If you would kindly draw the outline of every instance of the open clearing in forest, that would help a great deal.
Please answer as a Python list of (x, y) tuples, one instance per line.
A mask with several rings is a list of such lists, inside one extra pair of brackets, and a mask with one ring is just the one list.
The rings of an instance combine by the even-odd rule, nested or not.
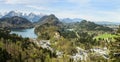
[(101, 39), (112, 39), (110, 40), (115, 41), (115, 39), (114, 38), (118, 36), (116, 35), (111, 34), (107, 33), (104, 33), (106, 34), (102, 34), (95, 37), (94, 39), (98, 40)]

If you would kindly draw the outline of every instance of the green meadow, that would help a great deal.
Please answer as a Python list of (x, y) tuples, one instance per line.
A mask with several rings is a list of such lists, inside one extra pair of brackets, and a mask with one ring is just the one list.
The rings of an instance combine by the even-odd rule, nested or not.
[(105, 34), (101, 34), (95, 37), (94, 39), (98, 40), (101, 39), (106, 39), (104, 40), (108, 39), (112, 39), (112, 41), (115, 41), (115, 39), (113, 38), (117, 37), (118, 37), (118, 36), (114, 34), (104, 33)]

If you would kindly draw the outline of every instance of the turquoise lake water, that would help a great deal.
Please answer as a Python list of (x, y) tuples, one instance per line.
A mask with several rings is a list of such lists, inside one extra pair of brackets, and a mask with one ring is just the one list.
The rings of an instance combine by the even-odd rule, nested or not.
[(37, 38), (37, 36), (34, 32), (34, 29), (36, 28), (32, 28), (28, 29), (14, 29), (11, 31), (11, 35), (13, 33), (18, 34), (18, 35), (23, 37), (26, 38), (26, 37), (31, 38)]

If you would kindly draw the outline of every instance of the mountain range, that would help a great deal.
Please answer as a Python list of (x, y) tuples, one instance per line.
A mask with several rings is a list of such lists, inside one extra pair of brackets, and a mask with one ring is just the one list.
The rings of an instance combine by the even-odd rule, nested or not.
[(79, 25), (76, 24), (78, 28), (89, 30), (98, 30), (101, 31), (99, 30), (106, 31), (112, 31), (112, 29), (105, 26), (94, 23), (94, 22), (84, 20), (79, 23), (77, 24)]
[[(40, 21), (40, 18), (44, 17), (43, 18), (50, 15), (45, 15), (45, 14), (35, 14), (35, 13), (29, 13), (28, 15), (27, 13), (23, 13), (23, 12), (16, 12), (16, 11), (11, 11), (7, 13), (4, 13), (4, 15), (0, 13), (0, 18), (9, 18), (14, 16), (18, 16), (19, 17), (25, 18), (28, 19), (29, 21), (34, 23), (34, 22), (37, 22)], [(82, 20), (85, 20), (81, 18), (63, 18), (61, 19), (59, 18), (60, 21), (64, 23), (73, 23), (73, 22), (81, 22)], [(114, 24), (114, 25), (117, 25), (120, 24), (120, 23), (117, 22), (107, 22), (107, 21), (100, 21), (100, 22), (95, 22), (96, 24), (105, 25), (105, 24)], [(45, 16), (43, 17), (43, 16)]]
[[(0, 25), (1, 23), (0, 27), (4, 27), (15, 28), (27, 28), (35, 26), (44, 25), (57, 26), (61, 27), (66, 26), (62, 24), (67, 24), (74, 23), (72, 24), (74, 25), (70, 25), (69, 27), (73, 26), (71, 27), (77, 26), (79, 28), (86, 28), (88, 30), (97, 30), (95, 29), (100, 30), (106, 30), (104, 29), (110, 30), (112, 29), (106, 29), (108, 28), (103, 29), (104, 27), (100, 25), (98, 25), (92, 22), (83, 21), (83, 19), (76, 18), (72, 19), (68, 18), (61, 19), (57, 18), (54, 14), (48, 15), (37, 15), (33, 13), (27, 14), (19, 13), (21, 12), (10, 11), (10, 12), (3, 16), (0, 20)], [(32, 23), (35, 22), (37, 23)], [(75, 23), (76, 23), (78, 24), (74, 24)]]
[(96, 24), (103, 25), (119, 25), (120, 23), (120, 22), (114, 22), (102, 21), (98, 21), (100, 22), (95, 22)]
[(45, 16), (43, 14), (39, 14), (39, 15), (32, 13), (27, 14), (25, 13), (19, 12), (11, 11), (7, 13), (4, 15), (0, 17), (3, 18), (9, 18), (15, 16), (22, 17), (27, 19), (32, 22), (36, 22), (43, 16)]
[(2, 15), (0, 12), (0, 17), (1, 19)]
[[(0, 14), (0, 18), (9, 18), (15, 16), (22, 17), (27, 19), (32, 22), (36, 22), (39, 21), (40, 18), (44, 16), (44, 17), (49, 15), (39, 14), (38, 15), (34, 13), (30, 13), (28, 14), (20, 12), (11, 11), (9, 12), (4, 15)], [(62, 18), (64, 19), (60, 19), (60, 21), (66, 23), (79, 22), (83, 20), (84, 19), (76, 18), (73, 19), (69, 18)]]
[(65, 19), (60, 19), (62, 22), (67, 23), (79, 22), (80, 22), (85, 19), (77, 18), (72, 18), (74, 19), (68, 18), (63, 18)]

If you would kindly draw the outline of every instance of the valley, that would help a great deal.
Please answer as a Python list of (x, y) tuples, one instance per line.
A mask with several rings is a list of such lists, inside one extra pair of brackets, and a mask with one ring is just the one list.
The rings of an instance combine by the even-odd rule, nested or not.
[[(0, 20), (0, 61), (3, 62), (119, 62), (120, 56), (120, 26), (118, 25), (105, 25), (97, 24), (94, 22), (80, 19), (76, 19), (77, 22), (75, 22), (68, 20), (69, 22), (65, 21), (67, 20), (65, 18), (64, 21), (62, 21), (53, 14), (41, 16), (37, 21), (33, 22), (33, 19), (30, 20), (12, 11), (11, 12), (6, 15), (2, 18)], [(12, 15), (7, 15), (10, 14), (11, 14), (12, 12)], [(112, 27), (110, 26), (114, 26), (114, 28)]]

